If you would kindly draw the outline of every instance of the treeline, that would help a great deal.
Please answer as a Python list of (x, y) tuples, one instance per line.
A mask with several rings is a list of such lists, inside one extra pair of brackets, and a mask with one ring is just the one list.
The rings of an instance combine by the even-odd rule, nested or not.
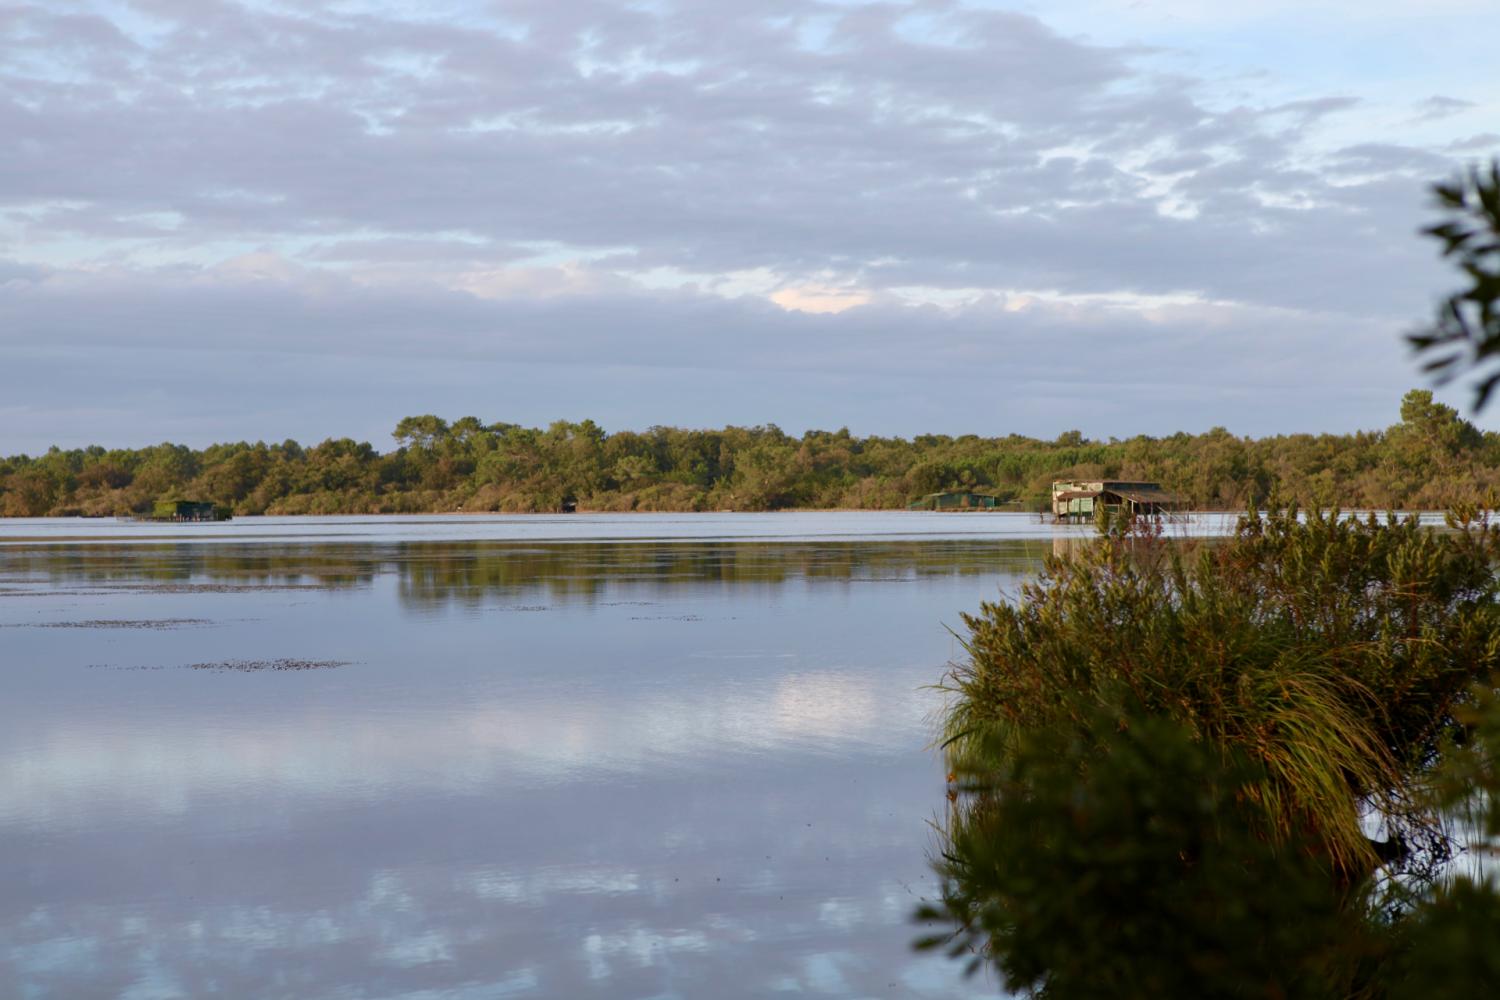
[(44, 455), (0, 458), (0, 513), (7, 516), (120, 515), (148, 511), (159, 498), (209, 499), (242, 514), (415, 513), (457, 511), (533, 512), (558, 510), (569, 500), (582, 510), (619, 511), (771, 510), (794, 508), (891, 509), (932, 491), (963, 488), (992, 493), (1027, 510), (1045, 507), (1053, 479), (1143, 479), (1161, 482), (1200, 509), (1235, 509), (1275, 493), (1310, 505), (1389, 509), (1444, 508), (1500, 487), (1500, 434), (1482, 432), (1425, 391), (1413, 389), (1402, 401), (1400, 422), (1383, 431), (1244, 439), (1218, 427), (1205, 433), (1095, 441), (1071, 430), (1050, 441), (1014, 435), (999, 437), (924, 435), (913, 438), (854, 437), (845, 429), (789, 436), (774, 425), (703, 430), (664, 427), (609, 433), (591, 421), (554, 423), (544, 430), (465, 417), (451, 423), (432, 415), (403, 418), (392, 433), (398, 447), (388, 453), (345, 437), (306, 447), (295, 442), (218, 444), (199, 450), (169, 443), (136, 449), (51, 449)]

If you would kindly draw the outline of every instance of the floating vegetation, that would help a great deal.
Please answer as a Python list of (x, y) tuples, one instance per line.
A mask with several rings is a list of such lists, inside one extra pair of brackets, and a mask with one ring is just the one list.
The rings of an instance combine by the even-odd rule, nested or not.
[[(280, 658), (267, 660), (222, 660), (178, 665), (175, 669), (221, 672), (300, 671), (330, 669), (351, 665), (354, 661), (332, 660), (314, 660), (290, 658)], [(164, 665), (134, 665), (120, 666), (105, 664), (89, 664), (86, 668), (126, 671), (150, 671), (170, 669)]]
[(349, 665), (353, 661), (331, 660), (311, 660), (282, 658), (270, 660), (231, 660), (186, 664), (186, 669), (198, 670), (251, 672), (264, 671), (298, 671), (336, 668)]
[(211, 626), (217, 623), (207, 619), (195, 618), (170, 618), (166, 619), (121, 620), (106, 619), (31, 623), (19, 623), (0, 626), (18, 628), (77, 629), (121, 629), (166, 630), (196, 626)]

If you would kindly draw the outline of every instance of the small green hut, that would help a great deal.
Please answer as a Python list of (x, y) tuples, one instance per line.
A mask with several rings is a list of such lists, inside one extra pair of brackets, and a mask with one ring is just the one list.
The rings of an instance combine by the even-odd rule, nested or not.
[(229, 511), (210, 502), (188, 500), (172, 499), (156, 501), (151, 517), (152, 520), (182, 522), (222, 521), (231, 519)]

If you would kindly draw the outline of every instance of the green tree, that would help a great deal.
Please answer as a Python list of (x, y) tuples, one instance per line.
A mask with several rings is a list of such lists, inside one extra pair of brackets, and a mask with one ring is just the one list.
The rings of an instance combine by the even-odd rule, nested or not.
[(1475, 387), (1475, 410), (1482, 409), (1500, 381), (1500, 242), (1500, 160), (1492, 161), (1487, 170), (1476, 166), (1455, 180), (1433, 187), (1437, 203), (1445, 218), (1424, 231), (1441, 243), (1443, 257), (1452, 261), (1468, 283), (1448, 295), (1442, 302), (1434, 326), (1408, 337), (1418, 352), (1429, 357), (1425, 367), (1444, 383), (1470, 370), (1480, 375)]
[(431, 451), (448, 432), (448, 426), (446, 421), (434, 415), (407, 416), (399, 421), (392, 435), (400, 447)]

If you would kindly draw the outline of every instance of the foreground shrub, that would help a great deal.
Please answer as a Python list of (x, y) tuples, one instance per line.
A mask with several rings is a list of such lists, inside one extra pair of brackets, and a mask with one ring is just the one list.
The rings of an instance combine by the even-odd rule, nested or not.
[(940, 869), (946, 889), (943, 905), (920, 913), (925, 921), (957, 921), (957, 934), (937, 934), (923, 943), (969, 957), (973, 967), (989, 956), (1012, 990), (1044, 991), (1050, 997), (1198, 996), (1313, 997), (1344, 995), (1375, 948), (1374, 929), (1348, 925), (1349, 902), (1309, 844), (1283, 842), (1243, 790), (1267, 779), (1261, 767), (1241, 753), (1222, 755), (1173, 722), (1160, 718), (1129, 718), (1103, 710), (1084, 728), (1071, 733), (1061, 728), (1030, 733), (1009, 749), (950, 819)]
[(1058, 996), (1171, 994), (1372, 996), (1395, 967), (1412, 912), (1424, 912), (1456, 846), (1451, 824), (1432, 793), (1442, 763), (1470, 732), (1461, 719), (1500, 661), (1500, 601), (1492, 565), (1500, 537), (1487, 519), (1466, 511), (1439, 532), (1396, 518), (1359, 520), (1290, 511), (1245, 517), (1231, 540), (1188, 549), (1139, 526), (1121, 526), (1070, 560), (1056, 559), (1010, 603), (987, 604), (965, 619), (967, 658), (950, 673), (946, 745), (960, 789), (938, 864), (945, 886), (942, 903), (924, 915), (954, 925), (956, 946), (992, 960), (1010, 985)]

